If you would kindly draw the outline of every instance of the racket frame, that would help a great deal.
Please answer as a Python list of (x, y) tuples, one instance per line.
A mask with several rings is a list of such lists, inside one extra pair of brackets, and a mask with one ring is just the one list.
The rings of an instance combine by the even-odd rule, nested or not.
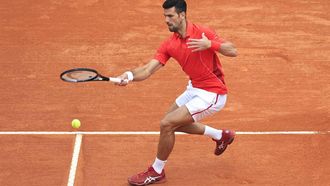
[[(64, 81), (74, 83), (86, 82), (93, 81), (110, 81), (116, 83), (120, 83), (123, 81), (119, 78), (110, 77), (106, 77), (98, 73), (96, 70), (88, 68), (72, 68), (74, 69), (67, 70), (63, 72), (60, 74), (60, 78)], [(90, 79), (82, 80), (71, 81), (62, 77), (64, 76), (64, 75), (76, 71), (85, 71), (92, 72), (96, 74), (97, 75)]]

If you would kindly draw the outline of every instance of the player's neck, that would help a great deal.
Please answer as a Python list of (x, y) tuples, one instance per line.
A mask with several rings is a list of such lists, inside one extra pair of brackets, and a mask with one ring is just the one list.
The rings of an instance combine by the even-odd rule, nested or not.
[(183, 23), (182, 24), (179, 30), (178, 29), (178, 34), (179, 34), (181, 38), (185, 38), (186, 37), (187, 27), (186, 29), (187, 25), (187, 21), (185, 20), (181, 22)]

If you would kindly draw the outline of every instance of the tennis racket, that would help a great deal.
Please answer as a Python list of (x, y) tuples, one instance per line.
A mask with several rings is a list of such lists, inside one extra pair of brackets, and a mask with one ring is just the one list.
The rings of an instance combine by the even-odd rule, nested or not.
[(124, 80), (119, 79), (121, 78), (106, 77), (98, 73), (96, 70), (87, 68), (75, 68), (62, 72), (64, 73), (61, 73), (60, 77), (63, 81), (75, 83), (83, 82), (96, 81), (110, 81), (116, 83), (120, 83)]

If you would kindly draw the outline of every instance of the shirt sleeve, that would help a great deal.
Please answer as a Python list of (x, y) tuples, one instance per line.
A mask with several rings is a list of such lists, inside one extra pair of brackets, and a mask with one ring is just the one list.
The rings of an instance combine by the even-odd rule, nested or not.
[(169, 44), (168, 40), (167, 40), (163, 42), (157, 50), (155, 56), (154, 54), (154, 59), (158, 60), (161, 64), (165, 65), (171, 56), (169, 54), (167, 49), (168, 47), (168, 42)]

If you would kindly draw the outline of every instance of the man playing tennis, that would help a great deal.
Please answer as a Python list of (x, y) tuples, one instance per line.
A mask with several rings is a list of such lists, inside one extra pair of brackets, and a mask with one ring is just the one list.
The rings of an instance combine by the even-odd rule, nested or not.
[(227, 147), (234, 140), (235, 132), (230, 130), (219, 130), (199, 123), (200, 120), (215, 113), (223, 108), (226, 102), (227, 90), (224, 80), (224, 76), (221, 64), (216, 52), (228, 57), (236, 57), (237, 53), (235, 47), (232, 43), (219, 38), (213, 30), (189, 22), (186, 18), (186, 4), (185, 0), (166, 0), (163, 4), (165, 21), (168, 26), (169, 31), (174, 33), (169, 38), (164, 41), (158, 49), (153, 59), (145, 65), (126, 72), (119, 76), (122, 82), (117, 84), (123, 86), (127, 85), (128, 81), (141, 81), (146, 79), (166, 64), (170, 57), (176, 59), (190, 79), (186, 91), (181, 94), (170, 108), (168, 112), (160, 122), (160, 134), (157, 155), (153, 164), (144, 172), (132, 176), (128, 178), (128, 182), (133, 185), (145, 185), (165, 182), (165, 177), (164, 166), (174, 146), (175, 138), (175, 131), (185, 132), (191, 134), (205, 135), (211, 137), (216, 144), (215, 155), (219, 155), (223, 153)]

